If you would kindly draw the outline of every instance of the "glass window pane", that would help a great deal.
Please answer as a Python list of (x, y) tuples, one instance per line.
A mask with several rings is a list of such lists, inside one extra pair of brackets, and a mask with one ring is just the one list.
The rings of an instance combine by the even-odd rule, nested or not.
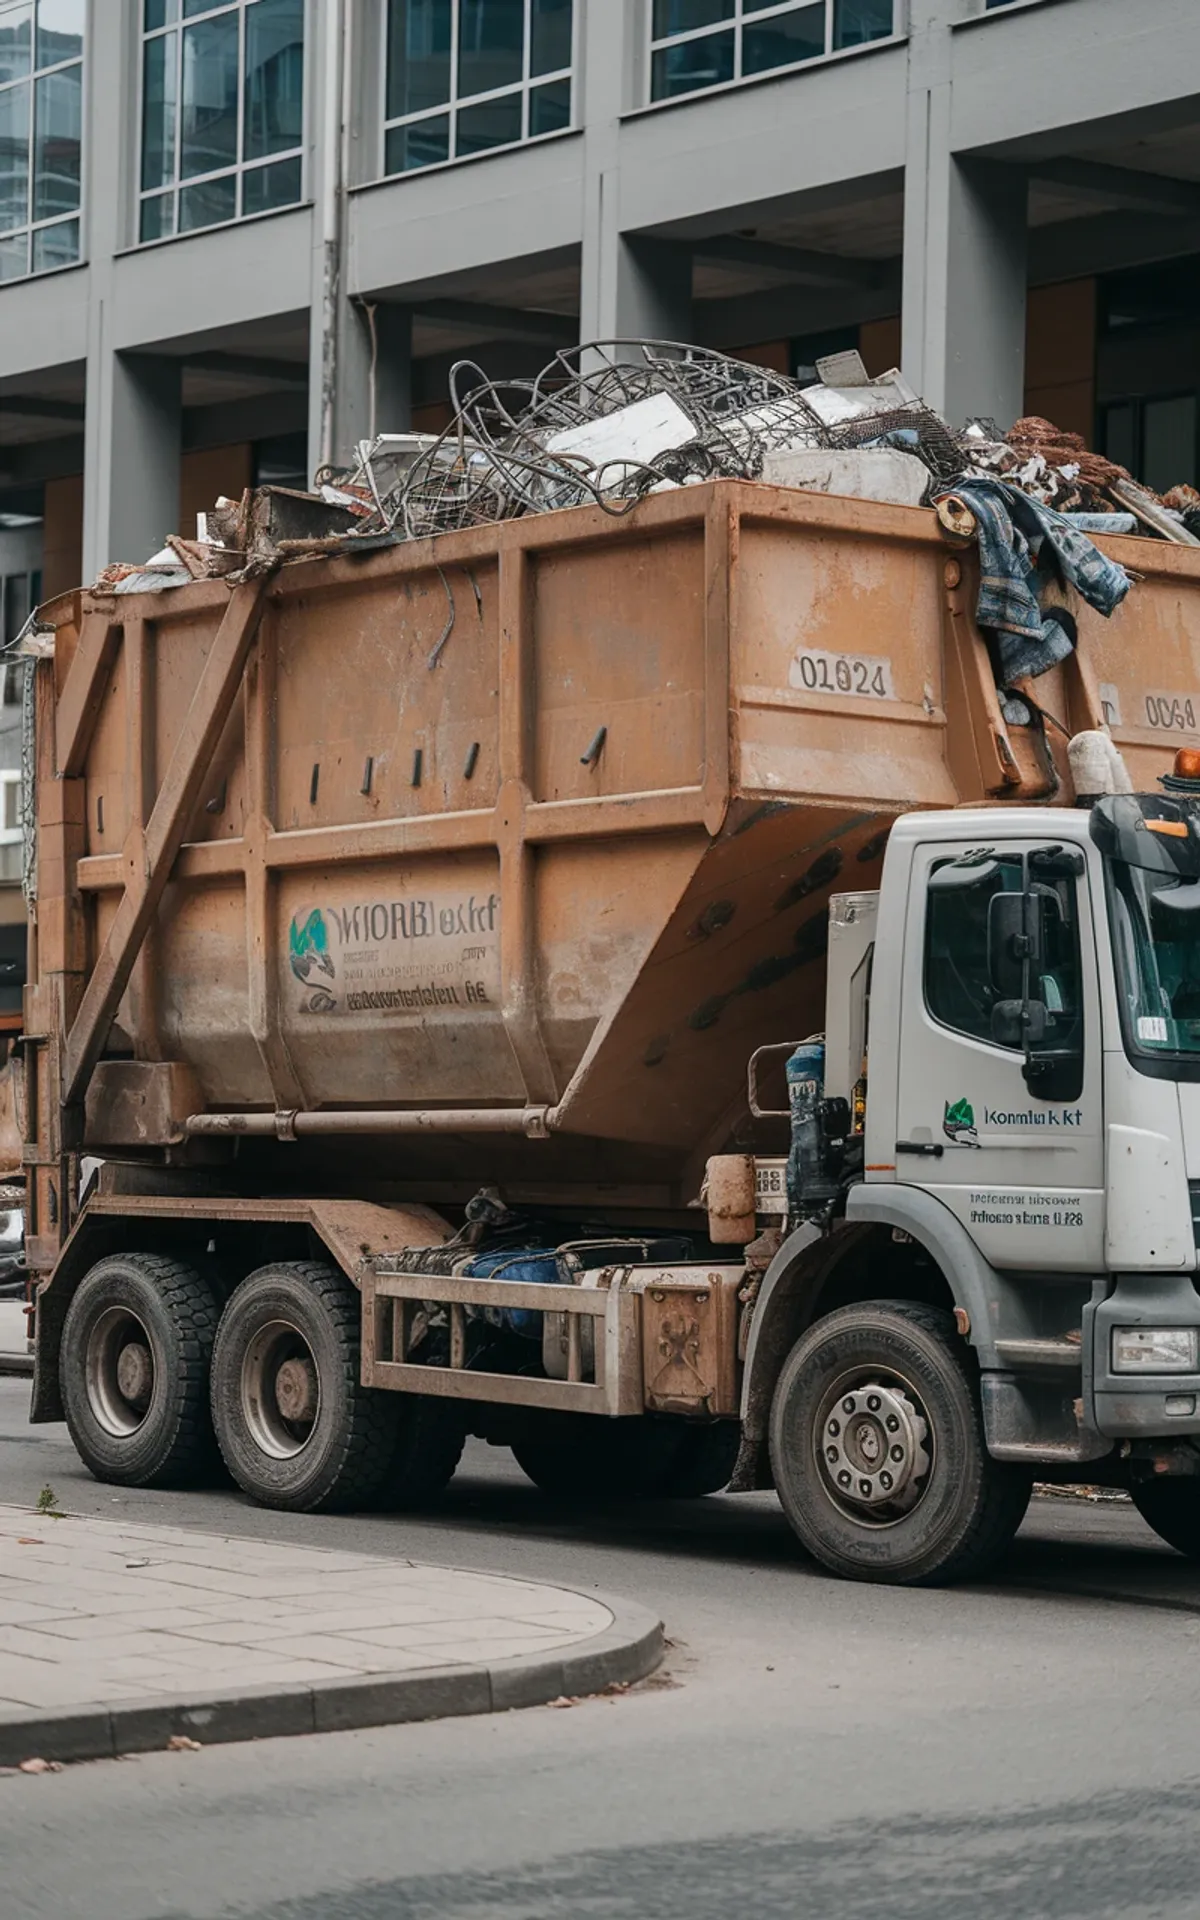
[(146, 43), (144, 59), (142, 153), (142, 187), (149, 190), (158, 187), (173, 178), (175, 165), (176, 83), (177, 35), (169, 34)]
[(835, 0), (833, 38), (833, 49), (847, 48), (890, 36), (893, 32), (893, 0)]
[(182, 233), (229, 221), (236, 217), (236, 175), (230, 174), (221, 178), (183, 187), (180, 191), (179, 202), (178, 230)]
[(1136, 475), (1139, 467), (1135, 429), (1135, 410), (1133, 404), (1127, 402), (1108, 407), (1105, 414), (1103, 449), (1108, 458)]
[(1024, 884), (1021, 859), (1007, 856), (992, 863), (991, 878), (982, 877), (979, 884), (938, 890), (931, 888), (928, 894), (925, 945), (925, 995), (929, 1011), (938, 1023), (982, 1041), (991, 1042), (991, 1009), (996, 997), (989, 970), (988, 939), (990, 903), (998, 893), (1021, 893)]
[(38, 272), (75, 264), (80, 257), (79, 222), (76, 218), (34, 230), (32, 241), (33, 252), (32, 271)]
[(164, 194), (145, 199), (141, 206), (139, 239), (145, 243), (167, 237), (174, 233), (174, 192)]
[(734, 17), (735, 9), (734, 0), (654, 0), (653, 21), (654, 38), (659, 38), (715, 24)]
[(515, 143), (521, 139), (522, 98), (519, 92), (475, 106), (460, 110), (457, 117), (457, 135), (456, 154), (460, 156), (481, 152), (497, 146)]
[(387, 118), (396, 118), (450, 101), (452, 17), (451, 0), (390, 0), (388, 22)]
[(458, 95), (463, 98), (518, 82), (523, 78), (524, 0), (460, 0)]
[(29, 112), (30, 87), (26, 83), (0, 93), (0, 231), (25, 223), (28, 219)]
[(80, 150), (82, 65), (74, 64), (35, 82), (34, 176), (33, 217), (38, 220), (73, 211), (80, 205)]
[(40, 68), (80, 57), (83, 51), (86, 9), (86, 0), (39, 0), (37, 13), (36, 64)]
[(193, 16), (212, 12), (224, 4), (230, 4), (230, 0), (183, 0), (183, 14), (185, 19)]
[(567, 68), (572, 64), (572, 0), (531, 0), (531, 36), (530, 73), (534, 76)]
[(22, 77), (30, 72), (32, 41), (32, 6), (26, 5), (0, 15), (0, 84)]
[(729, 31), (697, 40), (683, 42), (655, 53), (652, 62), (652, 98), (656, 100), (678, 96), (700, 88), (704, 88), (732, 80), (734, 71), (734, 33)]
[(178, 0), (145, 0), (144, 11), (144, 30), (150, 32), (166, 24), (177, 20), (179, 12)]
[(246, 9), (245, 56), (244, 158), (252, 159), (301, 145), (303, 134), (304, 0), (259, 0)]
[(183, 31), (180, 174), (182, 179), (214, 170), (237, 161), (238, 105), (238, 21), (236, 12), (205, 21)]
[(388, 174), (397, 174), (444, 162), (449, 159), (450, 116), (438, 116), (390, 130), (386, 136), (385, 169)]
[(25, 276), (28, 271), (28, 236), (26, 232), (12, 238), (0, 241), (0, 282), (6, 281)]
[(561, 130), (569, 126), (571, 117), (571, 81), (561, 80), (531, 90), (529, 131), (531, 138)]
[(1164, 492), (1179, 484), (1195, 485), (1196, 474), (1197, 402), (1195, 394), (1167, 399), (1147, 400), (1144, 405), (1144, 441), (1142, 471), (1137, 477), (1156, 491)]
[(295, 204), (301, 198), (301, 158), (297, 156), (292, 159), (249, 170), (245, 174), (243, 180), (243, 213), (247, 216)]
[(823, 55), (825, 51), (825, 0), (816, 0), (816, 4), (809, 5), (792, 14), (772, 18), (757, 26), (746, 25), (743, 31), (742, 69), (746, 76)]

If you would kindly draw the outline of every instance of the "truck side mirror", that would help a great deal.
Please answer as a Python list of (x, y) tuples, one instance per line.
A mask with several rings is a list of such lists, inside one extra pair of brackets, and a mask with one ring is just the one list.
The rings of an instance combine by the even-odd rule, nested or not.
[(1026, 990), (1026, 967), (1035, 965), (1040, 956), (1040, 920), (1035, 895), (1006, 892), (994, 895), (989, 904), (988, 921), (988, 967), (992, 987), (1002, 1001), (1022, 1000)]
[(998, 1002), (992, 1007), (991, 1022), (991, 1036), (995, 1044), (1010, 1048), (1023, 1048), (1028, 1052), (1045, 1042), (1048, 1015), (1046, 1005), (1038, 1000), (1006, 999)]

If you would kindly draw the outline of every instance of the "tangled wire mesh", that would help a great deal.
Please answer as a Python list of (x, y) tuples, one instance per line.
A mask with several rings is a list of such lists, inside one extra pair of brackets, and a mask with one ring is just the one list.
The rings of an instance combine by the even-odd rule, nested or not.
[(363, 451), (359, 468), (343, 481), (371, 509), (357, 530), (363, 534), (394, 532), (408, 539), (583, 504), (594, 504), (610, 514), (623, 515), (649, 492), (717, 477), (758, 478), (771, 451), (862, 445), (893, 425), (918, 452), (940, 480), (962, 470), (964, 458), (942, 422), (928, 409), (910, 407), (878, 421), (829, 426), (788, 376), (702, 347), (661, 340), (596, 341), (560, 352), (531, 380), (494, 381), (470, 361), (457, 363), (450, 378), (453, 420), (436, 440), (410, 450), (399, 471), (391, 470), (385, 441)]

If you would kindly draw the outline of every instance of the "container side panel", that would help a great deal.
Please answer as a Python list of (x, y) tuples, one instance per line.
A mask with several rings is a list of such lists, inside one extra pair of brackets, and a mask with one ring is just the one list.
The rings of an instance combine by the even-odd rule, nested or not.
[(1106, 551), (1142, 576), (1109, 621), (1084, 608), (1080, 615), (1080, 653), (1105, 719), (1126, 761), (1135, 789), (1154, 792), (1159, 774), (1169, 771), (1177, 748), (1200, 741), (1200, 625), (1193, 555), (1185, 548), (1166, 548), (1142, 540), (1118, 539), (1104, 542)]
[(249, 1028), (249, 1017), (244, 898), (240, 883), (168, 887), (159, 921), (161, 1042), (165, 1059), (184, 1061), (194, 1070), (209, 1103), (215, 1106), (270, 1106), (270, 1085)]
[(402, 573), (399, 578), (363, 581), (355, 590), (289, 596), (279, 608), (276, 727), (277, 825), (281, 830), (360, 824), (493, 806), (497, 788), (497, 570), (495, 561)]
[[(736, 783), (741, 793), (816, 799), (855, 797), (872, 806), (946, 805), (958, 797), (945, 765), (941, 557), (922, 540), (853, 537), (843, 530), (746, 518), (742, 520), (731, 669), (738, 745)], [(924, 531), (924, 516), (913, 515), (914, 533)]]
[(537, 945), (546, 1042), (561, 1085), (566, 1086), (594, 1036), (601, 1045), (603, 1026), (614, 1017), (652, 953), (664, 922), (686, 890), (707, 850), (707, 835), (695, 830), (685, 834), (633, 836), (610, 843), (569, 843), (538, 850), (535, 879)]
[(532, 590), (537, 716), (533, 787), (535, 800), (563, 800), (695, 786), (703, 763), (705, 622), (704, 557), (702, 528), (655, 530), (654, 536), (541, 553), (534, 564)]
[(739, 1136), (746, 1146), (746, 1066), (751, 1053), (760, 1045), (796, 1039), (821, 1028), (824, 1018), (824, 965), (830, 892), (849, 883), (866, 888), (878, 885), (888, 821), (846, 809), (795, 807), (782, 812), (755, 811), (709, 855), (717, 876), (703, 862), (610, 1026), (571, 1110), (570, 1125), (581, 1131), (674, 1147), (681, 1154), (719, 1151)]
[(407, 863), (351, 864), (281, 878), (274, 935), (280, 1016), (290, 1055), (312, 1105), (469, 1105), (520, 1100), (521, 1089), (500, 1006), (500, 883), (495, 854), (467, 856), (439, 855)]

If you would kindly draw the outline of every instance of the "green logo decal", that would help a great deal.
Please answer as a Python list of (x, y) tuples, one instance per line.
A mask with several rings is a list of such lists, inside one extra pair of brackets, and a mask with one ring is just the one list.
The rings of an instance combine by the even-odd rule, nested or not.
[(943, 1130), (948, 1139), (958, 1144), (969, 1146), (978, 1146), (973, 1107), (965, 1097), (954, 1103), (945, 1102)]
[(291, 921), (289, 937), (289, 963), (294, 976), (304, 985), (312, 987), (312, 991), (305, 1003), (305, 1010), (316, 1013), (331, 1011), (338, 1003), (319, 979), (314, 980), (312, 976), (323, 974), (330, 980), (335, 979), (335, 965), (329, 950), (328, 932), (323, 912), (317, 907), (306, 914), (297, 914)]

